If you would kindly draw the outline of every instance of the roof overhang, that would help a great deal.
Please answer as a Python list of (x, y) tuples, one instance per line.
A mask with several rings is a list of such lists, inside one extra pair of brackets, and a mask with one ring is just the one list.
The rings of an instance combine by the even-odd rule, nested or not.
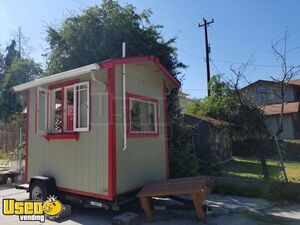
[(97, 64), (95, 63), (89, 65), (70, 70), (52, 75), (42, 78), (29, 82), (15, 86), (13, 87), (13, 91), (16, 92), (24, 91), (25, 90), (36, 87), (52, 83), (62, 80), (68, 79), (80, 76), (94, 70), (99, 70), (100, 68), (101, 67)]
[[(273, 105), (269, 105), (261, 106), (261, 108), (264, 112), (266, 116), (280, 115), (281, 113), (281, 109), (282, 105), (280, 104), (271, 104)], [(296, 113), (299, 112), (299, 102), (289, 102), (284, 104), (283, 113), (284, 114)]]

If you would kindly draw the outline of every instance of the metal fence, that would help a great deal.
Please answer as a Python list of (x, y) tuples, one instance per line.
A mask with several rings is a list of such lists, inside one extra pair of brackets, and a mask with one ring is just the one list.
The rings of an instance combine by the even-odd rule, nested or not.
[(23, 128), (12, 124), (4, 124), (0, 125), (0, 151), (4, 152), (5, 153), (9, 153), (13, 151), (18, 144), (24, 140), (24, 135)]
[[(280, 159), (279, 154), (275, 145), (275, 141), (272, 139), (262, 143), (256, 140), (250, 140), (242, 142), (233, 142), (233, 155), (230, 161), (221, 164), (213, 171), (214, 175), (226, 177), (246, 178), (258, 180), (264, 180), (267, 178), (272, 181), (283, 182), (287, 181), (290, 183), (300, 183), (300, 140), (295, 140), (291, 141), (285, 140), (281, 140), (280, 143), (283, 162)], [(266, 159), (266, 167), (261, 166), (264, 158)]]

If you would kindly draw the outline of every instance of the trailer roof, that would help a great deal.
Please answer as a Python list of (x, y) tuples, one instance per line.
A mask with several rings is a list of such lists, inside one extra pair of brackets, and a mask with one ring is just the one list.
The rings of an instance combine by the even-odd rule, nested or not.
[(131, 57), (115, 59), (111, 59), (103, 61), (99, 63), (95, 63), (81, 67), (70, 70), (55, 74), (42, 78), (22, 84), (13, 87), (12, 89), (14, 92), (18, 92), (26, 90), (31, 88), (40, 86), (67, 79), (80, 76), (85, 74), (91, 71), (96, 70), (105, 69), (114, 65), (121, 64), (125, 64), (143, 62), (150, 61), (154, 63), (163, 73), (177, 88), (181, 85), (179, 81), (160, 63), (158, 58), (154, 56), (145, 56), (141, 57)]

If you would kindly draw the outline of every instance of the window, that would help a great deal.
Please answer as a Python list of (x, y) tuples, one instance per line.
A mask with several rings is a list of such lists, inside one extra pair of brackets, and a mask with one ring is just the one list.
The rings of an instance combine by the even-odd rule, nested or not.
[(37, 122), (37, 130), (38, 132), (42, 132), (47, 130), (49, 126), (49, 91), (45, 89), (41, 88), (38, 88), (37, 91), (37, 100), (38, 98), (36, 110)]
[(258, 86), (256, 90), (257, 103), (264, 104), (266, 104), (268, 101), (268, 90), (266, 86)]
[(84, 82), (80, 83), (76, 83), (68, 86), (62, 86), (51, 90), (47, 90), (42, 88), (38, 88), (37, 103), (37, 125), (38, 131), (46, 131), (52, 133), (67, 133), (79, 131), (88, 131), (89, 129), (89, 82)]
[(129, 94), (128, 96), (129, 110), (128, 114), (129, 120), (128, 129), (129, 137), (131, 136), (148, 135), (152, 136), (154, 133), (154, 135), (158, 135), (158, 117), (157, 100), (151, 98), (140, 96)]
[(79, 131), (88, 131), (89, 129), (89, 85), (88, 81), (83, 83), (77, 84), (74, 85), (74, 101), (75, 105), (74, 110), (74, 123), (73, 121), (74, 130)]

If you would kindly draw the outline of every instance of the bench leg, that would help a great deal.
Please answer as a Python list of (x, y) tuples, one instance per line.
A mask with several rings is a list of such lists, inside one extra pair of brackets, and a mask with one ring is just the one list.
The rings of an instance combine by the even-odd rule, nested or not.
[(205, 213), (203, 211), (202, 205), (204, 198), (204, 193), (193, 193), (192, 196), (193, 203), (195, 208), (198, 219), (202, 219), (205, 218)]
[(142, 209), (143, 208), (148, 222), (152, 222), (153, 218), (152, 211), (150, 205), (150, 198), (148, 197), (141, 197), (139, 198)]

